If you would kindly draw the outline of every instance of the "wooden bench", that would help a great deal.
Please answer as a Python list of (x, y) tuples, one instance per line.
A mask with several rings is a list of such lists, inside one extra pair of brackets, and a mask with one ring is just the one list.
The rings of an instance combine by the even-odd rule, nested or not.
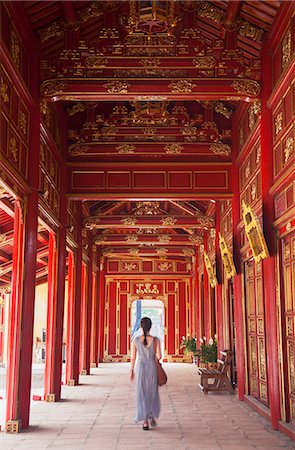
[[(220, 351), (221, 359), (218, 359), (218, 369), (199, 368), (198, 372), (201, 377), (199, 386), (203, 391), (204, 394), (208, 394), (209, 391), (227, 391), (233, 395), (234, 391), (230, 380), (228, 374), (231, 364), (232, 356), (232, 352), (228, 350)], [(209, 384), (210, 379), (215, 380)]]

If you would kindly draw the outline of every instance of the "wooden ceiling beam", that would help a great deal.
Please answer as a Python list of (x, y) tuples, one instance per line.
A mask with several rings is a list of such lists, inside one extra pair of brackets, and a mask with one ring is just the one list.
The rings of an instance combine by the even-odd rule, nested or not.
[(66, 1), (62, 1), (62, 5), (64, 16), (67, 22), (71, 23), (75, 23), (76, 21), (76, 16), (73, 4), (73, 2), (68, 0)]
[(213, 228), (215, 224), (214, 218), (205, 215), (199, 216), (179, 216), (175, 215), (171, 216), (160, 216), (156, 215), (138, 216), (124, 216), (121, 215), (117, 216), (90, 216), (84, 219), (84, 227), (88, 229), (123, 228), (133, 229), (142, 228)]
[(233, 24), (238, 16), (241, 5), (242, 2), (238, 0), (230, 0), (228, 3), (226, 18), (224, 22), (224, 26), (227, 28), (230, 28)]
[[(110, 234), (106, 235), (102, 234), (94, 236), (94, 243), (101, 245), (124, 245), (131, 246), (135, 245), (138, 246), (139, 244), (148, 245), (148, 244), (155, 245), (155, 244), (160, 246), (165, 245), (169, 245), (169, 246), (185, 244), (186, 245), (200, 245), (204, 242), (202, 236), (189, 234), (144, 234), (130, 233), (128, 234)], [(131, 240), (137, 238), (133, 241)]]

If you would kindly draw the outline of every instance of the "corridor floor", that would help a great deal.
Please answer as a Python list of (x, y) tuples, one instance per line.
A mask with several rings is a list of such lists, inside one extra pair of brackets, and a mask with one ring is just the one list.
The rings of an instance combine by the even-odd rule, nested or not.
[(135, 424), (132, 419), (134, 414), (134, 386), (129, 383), (129, 364), (121, 364), (102, 364), (96, 369), (92, 369), (92, 375), (81, 377), (81, 385), (74, 387), (63, 387), (63, 401), (59, 403), (32, 402), (30, 430), (17, 435), (0, 434), (0, 450), (42, 450), (46, 449), (63, 450), (213, 450), (221, 449), (228, 450), (244, 450), (248, 449), (267, 450), (277, 450), (295, 447), (295, 443), (282, 434), (271, 430), (269, 424), (248, 406), (227, 393), (204, 396), (197, 387), (198, 379), (196, 366), (186, 364), (165, 364), (168, 374), (168, 385), (161, 388), (162, 410), (158, 428), (144, 432), (139, 424)]

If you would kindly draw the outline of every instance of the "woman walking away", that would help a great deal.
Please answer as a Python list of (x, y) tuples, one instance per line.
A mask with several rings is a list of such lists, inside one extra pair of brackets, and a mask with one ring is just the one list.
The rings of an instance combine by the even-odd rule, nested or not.
[[(135, 376), (136, 388), (136, 415), (134, 420), (137, 422), (143, 421), (143, 430), (149, 430), (149, 420), (151, 426), (156, 426), (155, 418), (158, 418), (160, 411), (160, 402), (158, 388), (157, 372), (155, 358), (156, 356), (160, 360), (162, 356), (161, 351), (160, 342), (158, 338), (154, 337), (149, 334), (152, 324), (151, 319), (147, 317), (141, 319), (140, 325), (143, 332), (143, 336), (139, 336), (135, 338), (131, 345), (131, 365), (130, 378), (132, 382)], [(137, 354), (136, 370), (134, 376), (134, 368), (136, 357)]]

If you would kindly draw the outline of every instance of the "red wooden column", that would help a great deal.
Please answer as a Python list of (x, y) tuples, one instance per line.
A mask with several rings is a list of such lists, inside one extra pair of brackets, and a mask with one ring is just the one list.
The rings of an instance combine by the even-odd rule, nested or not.
[[(233, 286), (234, 292), (234, 310), (236, 329), (236, 365), (238, 385), (238, 397), (240, 400), (244, 400), (245, 392), (246, 372), (244, 346), (245, 344), (245, 335), (244, 322), (243, 305), (242, 282), (242, 267), (240, 251), (241, 245), (241, 238), (238, 226), (240, 222), (240, 203), (239, 180), (239, 167), (234, 163), (232, 169), (232, 182), (233, 188), (232, 211), (233, 243), (233, 257), (237, 273), (237, 274), (234, 278)], [(237, 148), (237, 134), (236, 127), (232, 128), (234, 144), (234, 152)]]
[[(98, 303), (99, 287), (99, 270), (96, 268), (95, 272), (93, 272), (92, 291), (92, 312), (91, 335), (91, 352), (90, 367), (97, 367), (98, 363), (98, 338), (99, 316), (99, 307)], [(94, 246), (95, 250), (94, 253), (96, 259), (97, 257), (96, 246)], [(97, 264), (97, 260), (95, 260), (95, 264)]]
[[(39, 167), (40, 132), (40, 120), (38, 108), (32, 104), (31, 109), (30, 142), (30, 149), (28, 163), (28, 180), (30, 191), (22, 204), (24, 225), (17, 224), (16, 242), (17, 247), (14, 251), (14, 269), (12, 287), (13, 294), (9, 320), (9, 337), (8, 346), (9, 350), (7, 374), (7, 401), (6, 428), (7, 432), (17, 432), (28, 427), (29, 423), (32, 365), (33, 334), (35, 291), (37, 245), (38, 207)], [(38, 61), (36, 52), (35, 59), (32, 63), (32, 85), (35, 90), (32, 89), (33, 98), (38, 99)], [(16, 214), (20, 214), (19, 209)]]
[(44, 400), (52, 402), (60, 400), (61, 392), (62, 363), (63, 328), (64, 306), (65, 278), (66, 246), (66, 227), (62, 226), (58, 233), (58, 241), (57, 243), (54, 235), (50, 232), (49, 249), (48, 274), (48, 298), (47, 321), (46, 346), (46, 354), (45, 375), (44, 377), (45, 385)]
[(264, 287), (266, 334), (267, 348), (267, 364), (269, 397), (271, 414), (271, 420), (273, 429), (279, 429), (280, 411), (280, 394), (279, 371), (278, 346), (277, 325), (276, 290), (276, 272), (275, 263), (276, 241), (275, 232), (272, 226), (275, 219), (273, 198), (270, 192), (273, 180), (273, 162), (272, 121), (272, 116), (271, 111), (267, 105), (268, 99), (272, 91), (271, 67), (272, 63), (271, 58), (266, 49), (263, 47), (262, 58), (262, 77), (263, 81), (262, 98), (261, 133), (261, 151), (262, 191), (263, 213), (263, 227), (264, 233), (270, 254), (269, 258), (263, 260), (263, 283)]
[(194, 279), (194, 285), (193, 300), (195, 303), (195, 335), (197, 339), (197, 342), (198, 348), (200, 343), (199, 338), (201, 337), (200, 324), (200, 308), (199, 287), (199, 275), (197, 265), (198, 257), (196, 256), (193, 261), (194, 265), (194, 275), (193, 273)]
[(56, 241), (54, 233), (50, 231), (49, 236), (49, 245), (48, 268), (48, 289), (47, 312), (46, 342), (46, 356), (44, 380), (44, 399), (47, 401), (55, 401), (54, 395), (51, 391), (51, 383), (54, 370), (54, 352), (55, 330), (56, 308), (56, 258), (57, 254), (56, 249)]
[[(205, 336), (208, 340), (211, 336), (211, 327), (210, 306), (210, 293), (209, 288), (210, 290), (209, 283), (208, 275), (204, 262), (204, 276), (203, 280), (204, 286), (204, 329)], [(207, 231), (204, 231), (204, 249), (207, 253), (208, 251), (208, 235)]]
[(19, 379), (20, 359), (20, 344), (19, 325), (21, 321), (22, 291), (23, 263), (24, 241), (22, 217), (22, 212), (18, 202), (16, 200), (14, 212), (13, 257), (12, 270), (11, 293), (9, 307), (8, 352), (7, 357), (7, 388), (6, 431), (11, 432), (18, 432), (22, 426), (18, 416)]
[(105, 259), (102, 255), (100, 258), (99, 271), (99, 362), (102, 362), (104, 357), (104, 318), (105, 296)]
[[(79, 364), (80, 342), (80, 325), (81, 303), (82, 252), (82, 210), (81, 203), (78, 201), (77, 210), (77, 247), (75, 253), (74, 262), (69, 257), (69, 283), (70, 287), (69, 291), (68, 312), (69, 317), (67, 337), (67, 357), (66, 380), (66, 384), (73, 386), (78, 384), (79, 380)], [(72, 266), (72, 273), (70, 278), (70, 263)]]
[(81, 352), (80, 371), (81, 375), (90, 375), (90, 358), (91, 336), (91, 326), (92, 304), (92, 297), (93, 293), (92, 289), (93, 267), (92, 235), (92, 231), (88, 231), (87, 241), (88, 247), (88, 257), (87, 270), (85, 276), (85, 287), (83, 290), (83, 295), (85, 295), (85, 301), (83, 307), (83, 322), (81, 322), (82, 327), (81, 330)]
[(66, 384), (70, 384), (69, 380), (71, 380), (73, 370), (72, 367), (73, 363), (74, 345), (73, 334), (74, 336), (74, 321), (75, 313), (74, 290), (74, 282), (75, 264), (74, 253), (69, 249), (68, 256), (68, 310), (67, 331), (66, 344)]
[(222, 263), (220, 250), (219, 245), (220, 220), (220, 203), (221, 202), (217, 201), (215, 206), (216, 222), (216, 237), (215, 241), (216, 261), (216, 272), (218, 283), (215, 289), (216, 299), (216, 307), (217, 329), (218, 346), (219, 350), (224, 350), (224, 344), (223, 321), (223, 308), (222, 287), (223, 289), (222, 280)]

